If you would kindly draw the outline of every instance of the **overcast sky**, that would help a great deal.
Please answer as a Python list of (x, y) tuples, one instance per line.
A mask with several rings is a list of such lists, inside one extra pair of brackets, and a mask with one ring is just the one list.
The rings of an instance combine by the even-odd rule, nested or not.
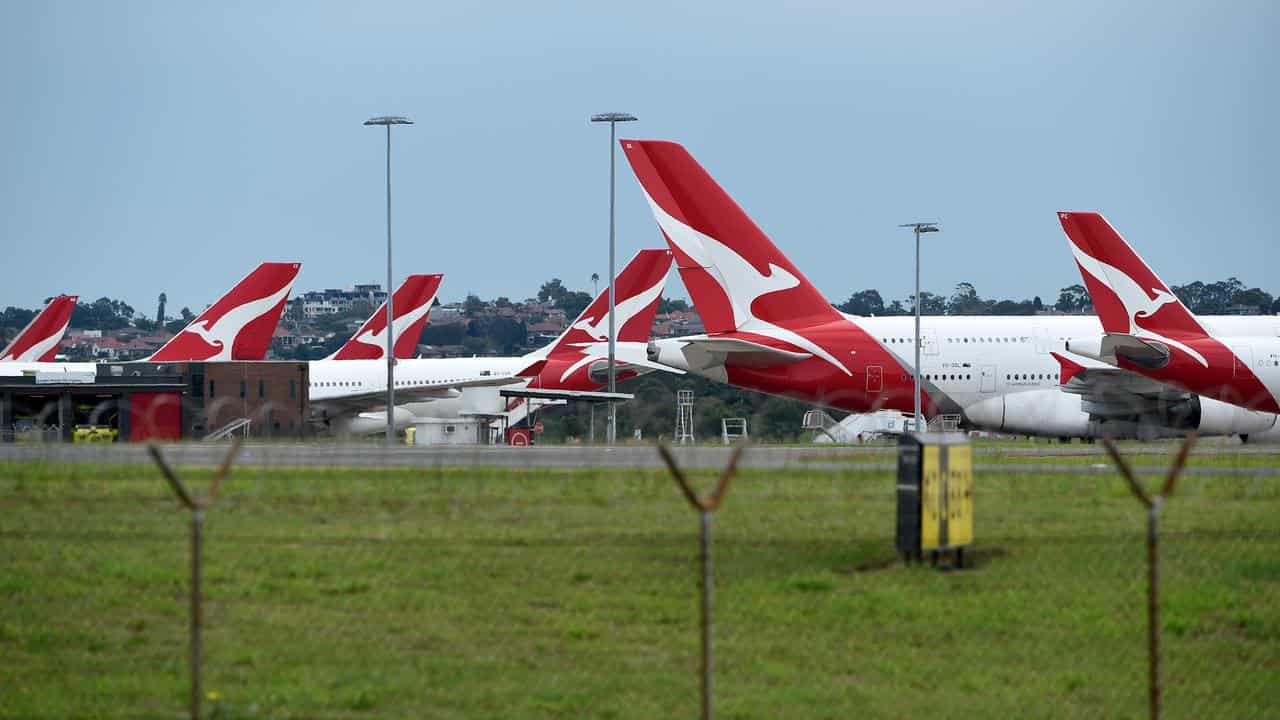
[[(444, 272), (441, 298), (528, 296), (553, 275), (582, 290), (607, 269), (607, 128), (586, 122), (594, 112), (621, 110), (640, 116), (625, 134), (682, 141), (819, 288), (835, 301), (867, 286), (899, 299), (911, 290), (910, 236), (895, 225), (919, 218), (941, 221), (943, 233), (928, 237), (923, 276), (926, 289), (946, 293), (959, 281), (973, 282), (982, 296), (1056, 298), (1057, 288), (1079, 281), (1054, 211), (1102, 210), (1169, 283), (1229, 277), (1280, 293), (1277, 168), (1280, 164), (1280, 2), (1072, 2), (1059, 4), (990, 2), (861, 3), (836, 0), (771, 5), (648, 1), (627, 3), (384, 3), (0, 2), (0, 267), (0, 304), (31, 307), (58, 291), (121, 298), (150, 313), (161, 290), (178, 306), (203, 307), (261, 260), (301, 261), (300, 290), (384, 279), (384, 136), (360, 123), (374, 114), (408, 114), (419, 124), (396, 131), (394, 142), (396, 273)], [(618, 193), (619, 260), (663, 241), (620, 154)], [(686, 294), (673, 274), (668, 294)]]

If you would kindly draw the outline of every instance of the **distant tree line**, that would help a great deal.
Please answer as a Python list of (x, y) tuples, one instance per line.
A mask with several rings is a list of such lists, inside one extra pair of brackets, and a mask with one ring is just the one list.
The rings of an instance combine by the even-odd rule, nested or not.
[[(1229, 279), (1212, 283), (1197, 281), (1183, 285), (1175, 285), (1170, 288), (1193, 313), (1204, 315), (1227, 314), (1280, 314), (1280, 299), (1259, 288), (1248, 288), (1236, 278)], [(993, 299), (981, 298), (972, 282), (961, 282), (948, 297), (925, 291), (920, 292), (921, 315), (1033, 315), (1047, 308), (1039, 296), (1026, 300)], [(845, 301), (836, 305), (837, 309), (853, 315), (874, 316), (908, 315), (914, 313), (914, 295), (886, 304), (878, 290), (869, 289), (855, 292)], [(1087, 289), (1082, 285), (1077, 284), (1061, 288), (1057, 300), (1051, 307), (1063, 313), (1092, 313), (1093, 309)]]

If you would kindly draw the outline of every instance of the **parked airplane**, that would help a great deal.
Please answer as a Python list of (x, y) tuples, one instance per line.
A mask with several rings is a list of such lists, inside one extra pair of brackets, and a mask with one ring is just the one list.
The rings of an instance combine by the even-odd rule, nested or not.
[[(855, 317), (838, 312), (683, 147), (673, 142), (623, 139), (621, 143), (706, 328), (705, 334), (651, 342), (650, 359), (737, 386), (851, 412), (872, 412), (882, 409), (913, 411), (914, 318), (908, 317)], [(922, 408), (927, 417), (953, 413), (967, 427), (1050, 436), (1173, 434), (1195, 429), (1207, 434), (1247, 433), (1275, 423), (1274, 415), (1238, 413), (1218, 400), (1199, 398), (1199, 413), (1150, 401), (1104, 405), (1058, 387), (1067, 378), (1054, 352), (1065, 351), (1067, 339), (1101, 335), (1098, 318), (1081, 316), (979, 317), (929, 316), (922, 319), (921, 342)], [(1259, 333), (1264, 322), (1258, 319), (1232, 316), (1209, 318), (1217, 332), (1231, 335)]]
[(70, 319), (79, 297), (72, 295), (60, 295), (51, 299), (47, 304), (31, 321), (0, 353), (0, 362), (53, 362), (59, 346), (69, 324)]
[[(392, 296), (393, 304), (394, 356), (398, 359), (412, 359), (416, 354), (417, 345), (442, 279), (442, 274), (421, 275), (409, 275)], [(368, 360), (385, 358), (386, 338), (386, 304), (384, 300), (370, 317), (343, 346), (325, 360)]]
[[(462, 411), (461, 394), (465, 388), (502, 386), (551, 400), (599, 399), (597, 391), (607, 382), (607, 291), (601, 293), (553, 343), (523, 356), (401, 360), (396, 363), (395, 381), (398, 404), (393, 413), (397, 428), (406, 427), (416, 417), (455, 417)], [(385, 407), (386, 369), (385, 362), (358, 360), (336, 362), (324, 360), (310, 363), (310, 397), (315, 419), (339, 434), (369, 434), (385, 428)], [(646, 343), (671, 263), (671, 253), (665, 250), (642, 250), (625, 266), (615, 282), (615, 324), (618, 330), (615, 352), (620, 380), (656, 369), (672, 371), (646, 359)], [(523, 417), (518, 398), (505, 407)]]
[[(260, 265), (146, 360), (157, 362), (220, 360), (263, 360), (291, 287), (300, 267), (299, 263), (268, 262)], [(0, 363), (0, 375), (19, 375), (38, 372), (64, 372), (95, 373), (98, 362), (55, 362), (29, 361)]]
[(265, 262), (260, 265), (170, 340), (148, 359), (153, 362), (240, 360), (263, 360), (282, 313), (293, 282), (300, 268), (300, 263)]
[(1059, 212), (1059, 219), (1102, 326), (1103, 334), (1069, 339), (1066, 350), (1160, 383), (1164, 394), (1175, 388), (1263, 413), (1280, 413), (1280, 338), (1275, 337), (1280, 326), (1272, 316), (1249, 325), (1250, 334), (1215, 333), (1191, 313), (1101, 214), (1090, 212)]

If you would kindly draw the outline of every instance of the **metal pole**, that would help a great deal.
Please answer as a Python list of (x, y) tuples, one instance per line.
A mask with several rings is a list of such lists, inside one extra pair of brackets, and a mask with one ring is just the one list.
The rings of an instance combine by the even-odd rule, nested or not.
[(701, 716), (702, 720), (712, 720), (712, 644), (711, 640), (713, 579), (711, 549), (711, 511), (704, 510), (700, 513), (701, 523), (701, 551), (700, 555), (702, 576), (701, 589), (701, 641), (702, 659)]
[(395, 443), (394, 412), (394, 330), (393, 323), (394, 313), (393, 309), (392, 236), (391, 169), (391, 127), (389, 123), (386, 127), (386, 171), (387, 215), (387, 265), (386, 304), (386, 323), (387, 327), (386, 344), (387, 374), (386, 403), (386, 442), (389, 447)]
[(1159, 570), (1158, 547), (1158, 515), (1163, 499), (1162, 495), (1154, 498), (1148, 509), (1147, 553), (1148, 557), (1148, 620), (1149, 660), (1149, 708), (1151, 720), (1159, 720), (1161, 712), (1160, 661), (1159, 645), (1160, 631), (1159, 592), (1158, 588)]
[(192, 509), (190, 550), (191, 554), (190, 636), (190, 651), (191, 655), (190, 668), (191, 677), (190, 690), (190, 716), (192, 720), (199, 720), (201, 716), (201, 660), (202, 652), (201, 633), (202, 617), (201, 594), (201, 534), (204, 515), (203, 509), (197, 506)]
[[(615, 151), (614, 147), (616, 122), (610, 120), (610, 215), (609, 238), (609, 276), (608, 280), (609, 296), (608, 300), (609, 310), (608, 328), (609, 332), (608, 351), (608, 392), (612, 393), (616, 392), (615, 325)], [(610, 399), (608, 407), (607, 445), (613, 445), (616, 441), (616, 404)]]
[(921, 403), (920, 336), (921, 309), (920, 286), (920, 228), (917, 224), (915, 231), (915, 300), (914, 375), (914, 430), (918, 433), (921, 429), (922, 416)]
[[(594, 412), (596, 403), (589, 403), (590, 414), (589, 417), (589, 444), (594, 445), (595, 441)], [(598, 297), (598, 276), (593, 273), (593, 297)]]

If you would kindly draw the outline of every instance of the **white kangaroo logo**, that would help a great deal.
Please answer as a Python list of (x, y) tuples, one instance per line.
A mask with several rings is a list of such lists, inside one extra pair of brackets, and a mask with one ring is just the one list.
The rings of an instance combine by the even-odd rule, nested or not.
[[(1165, 290), (1158, 288), (1153, 289), (1150, 294), (1127, 274), (1118, 268), (1094, 258), (1076, 245), (1075, 241), (1068, 241), (1071, 251), (1082, 268), (1114, 293), (1123, 305), (1128, 316), (1126, 334), (1145, 335), (1182, 350), (1207, 368), (1209, 363), (1201, 354), (1183, 343), (1137, 325), (1137, 318), (1151, 318), (1164, 305), (1180, 302), (1177, 297)], [(1151, 294), (1156, 296), (1153, 300)]]
[(809, 351), (852, 376), (850, 370), (826, 350), (811, 340), (793, 331), (755, 317), (751, 311), (752, 304), (759, 298), (770, 293), (798, 287), (800, 280), (784, 269), (771, 263), (768, 275), (764, 275), (735, 251), (713, 238), (700, 232), (671, 216), (645, 192), (645, 196), (658, 223), (669, 239), (687, 255), (704, 268), (723, 289), (730, 304), (736, 329), (778, 339)]
[(285, 298), (290, 290), (292, 282), (289, 282), (273, 294), (259, 299), (247, 302), (230, 310), (215, 320), (197, 319), (183, 331), (193, 333), (212, 346), (218, 348), (217, 352), (203, 360), (230, 360), (234, 341), (239, 332), (248, 324), (271, 310)]
[[(434, 294), (418, 307), (403, 315), (394, 318), (392, 326), (394, 330), (396, 339), (402, 337), (406, 328), (413, 324), (430, 311)], [(380, 352), (379, 358), (384, 357), (386, 341), (386, 327), (384, 323), (382, 328), (376, 332), (370, 329), (364, 330), (352, 338), (352, 342), (356, 342), (376, 347)], [(385, 303), (380, 309), (380, 314), (385, 316)]]
[[(620, 330), (633, 318), (660, 296), (665, 284), (665, 275), (651, 287), (639, 293), (625, 299), (615, 304), (615, 327)], [(607, 307), (593, 323), (591, 317), (584, 314), (581, 320), (574, 323), (571, 327), (582, 331), (597, 341), (608, 341), (608, 314)]]

